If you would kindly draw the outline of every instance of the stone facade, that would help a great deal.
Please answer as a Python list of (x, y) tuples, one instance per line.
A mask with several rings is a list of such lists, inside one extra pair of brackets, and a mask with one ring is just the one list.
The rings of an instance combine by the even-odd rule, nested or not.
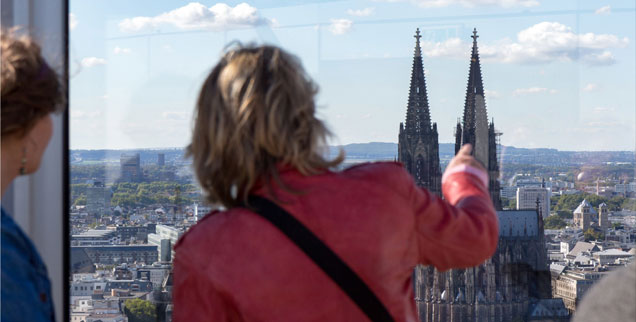
[[(510, 321), (518, 318), (527, 319), (529, 305), (541, 298), (551, 298), (550, 277), (547, 267), (544, 243), (542, 219), (537, 211), (499, 211), (500, 227), (500, 238), (495, 255), (479, 266), (465, 269), (455, 269), (442, 273), (431, 267), (417, 267), (415, 273), (416, 299), (421, 322), (501, 321)], [(511, 217), (516, 221), (508, 221)]]
[(575, 209), (573, 213), (573, 217), (574, 225), (579, 228), (585, 231), (591, 227), (592, 216), (596, 217), (597, 213), (596, 211), (587, 200), (584, 199), (579, 206)]
[[(441, 272), (432, 267), (418, 266), (414, 272), (414, 284), (417, 308), (420, 320), (424, 322), (502, 321), (527, 320), (551, 320), (550, 313), (559, 311), (552, 308), (548, 309), (541, 299), (551, 299), (550, 273), (547, 267), (542, 212), (537, 210), (498, 211), (500, 226), (499, 244), (494, 256), (478, 266), (464, 269), (457, 269)], [(418, 184), (440, 195), (441, 187), (439, 167), (437, 125), (431, 122), (423, 72), (418, 30), (416, 34), (416, 45), (406, 125), (400, 124), (399, 148), (399, 159), (413, 176)], [(490, 176), (489, 190), (496, 209), (501, 209), (496, 133), (493, 121), (488, 123), (477, 45), (477, 34), (474, 30), (472, 54), (463, 120), (456, 128), (456, 153), (463, 144), (472, 143), (474, 156), (486, 166)], [(554, 321), (564, 319), (555, 313)], [(531, 307), (537, 314), (536, 318), (532, 317)]]

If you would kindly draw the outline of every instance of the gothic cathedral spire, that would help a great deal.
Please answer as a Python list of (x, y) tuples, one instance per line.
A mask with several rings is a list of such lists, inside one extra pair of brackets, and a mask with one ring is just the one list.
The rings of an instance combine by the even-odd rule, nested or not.
[(412, 175), (419, 186), (425, 187), (434, 193), (441, 196), (441, 172), (439, 164), (439, 150), (437, 125), (431, 122), (431, 118), (426, 86), (420, 43), (421, 34), (418, 27), (415, 36), (416, 41), (413, 62), (405, 123), (400, 123), (398, 160), (403, 163), (408, 172)]
[(456, 142), (455, 151), (457, 152), (462, 145), (469, 143), (473, 145), (473, 155), (488, 169), (490, 180), (490, 193), (496, 208), (501, 210), (501, 205), (498, 179), (499, 175), (499, 169), (497, 157), (497, 142), (496, 137), (498, 134), (495, 130), (494, 125), (494, 121), (489, 124), (488, 120), (481, 69), (477, 41), (478, 36), (475, 28), (471, 37), (473, 39), (468, 80), (462, 122), (457, 124), (456, 134)]

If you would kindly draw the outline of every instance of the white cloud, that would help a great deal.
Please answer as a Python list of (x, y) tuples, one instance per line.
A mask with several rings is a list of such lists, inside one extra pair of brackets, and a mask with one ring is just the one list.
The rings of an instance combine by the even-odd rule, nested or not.
[(493, 90), (485, 90), (484, 93), (487, 99), (488, 98), (493, 99), (497, 99), (501, 97), (502, 97), (501, 93), (497, 91)]
[(372, 116), (372, 114), (368, 113), (366, 114), (365, 114), (360, 118), (365, 119), (370, 119)]
[(127, 48), (122, 48), (118, 46), (116, 46), (113, 51), (113, 53), (117, 55), (120, 54), (130, 54), (132, 52), (131, 49)]
[(442, 42), (422, 42), (421, 45), (422, 49), (422, 53), (426, 56), (431, 57), (440, 57), (463, 58), (468, 57), (470, 49), (469, 45), (458, 38), (450, 38)]
[(77, 18), (74, 13), (69, 13), (69, 19), (68, 17), (69, 30), (71, 30), (71, 31), (75, 29), (79, 22), (78, 22)]
[(598, 84), (592, 83), (588, 83), (583, 89), (584, 91), (589, 92), (595, 91), (599, 89), (600, 88)]
[[(627, 37), (620, 38), (616, 35), (587, 33), (581, 34), (574, 33), (570, 27), (554, 22), (542, 22), (518, 32), (516, 42), (506, 38), (490, 44), (479, 44), (479, 53), (482, 60), (487, 61), (503, 63), (534, 64), (545, 64), (557, 61), (579, 61), (589, 65), (609, 65), (615, 63), (615, 57), (609, 49), (614, 48), (624, 48), (630, 43)], [(450, 38), (442, 42), (421, 42), (423, 55), (430, 57), (441, 57), (463, 59), (469, 58), (472, 42), (463, 40), (459, 38)], [(542, 70), (538, 73), (542, 75), (546, 73)]]
[(270, 21), (260, 15), (257, 8), (253, 7), (246, 3), (242, 3), (232, 7), (224, 3), (218, 3), (208, 8), (202, 4), (197, 2), (193, 2), (186, 5), (168, 12), (153, 17), (141, 16), (125, 19), (119, 23), (120, 30), (126, 32), (136, 32), (155, 29), (163, 25), (169, 25), (182, 30), (201, 29), (224, 30), (270, 23)]
[(608, 4), (607, 6), (602, 7), (596, 10), (595, 13), (597, 15), (609, 15), (611, 12), (611, 8)]
[(329, 26), (329, 30), (335, 35), (340, 35), (344, 34), (348, 32), (352, 29), (353, 25), (353, 21), (346, 19), (331, 19), (331, 25)]
[(589, 64), (590, 65), (602, 66), (603, 65), (610, 65), (616, 62), (614, 55), (609, 51), (604, 51), (600, 53), (592, 53), (583, 57), (583, 61)]
[(347, 14), (358, 17), (365, 17), (370, 16), (374, 14), (375, 8), (371, 7), (366, 7), (368, 8), (353, 10), (355, 9), (349, 9), (347, 10)]
[(108, 62), (105, 59), (96, 57), (87, 57), (82, 59), (80, 64), (81, 64), (82, 67), (88, 68), (100, 65), (104, 65)]
[(418, 6), (425, 8), (432, 8), (445, 7), (453, 5), (460, 5), (464, 7), (490, 6), (511, 7), (534, 7), (540, 5), (540, 2), (536, 0), (375, 0), (382, 2), (403, 2), (407, 1)]
[(540, 87), (532, 87), (528, 88), (522, 88), (516, 89), (512, 92), (513, 96), (517, 96), (533, 94), (546, 93), (554, 94), (557, 93), (557, 90)]
[(608, 48), (625, 48), (629, 42), (628, 38), (620, 38), (615, 35), (590, 33), (578, 34), (574, 33), (570, 27), (556, 22), (541, 22), (521, 31), (517, 35), (517, 42), (504, 40), (494, 45), (480, 46), (480, 55), (486, 60), (508, 63), (549, 63), (555, 61), (575, 61), (579, 60), (590, 65), (608, 65), (615, 62), (615, 58)]

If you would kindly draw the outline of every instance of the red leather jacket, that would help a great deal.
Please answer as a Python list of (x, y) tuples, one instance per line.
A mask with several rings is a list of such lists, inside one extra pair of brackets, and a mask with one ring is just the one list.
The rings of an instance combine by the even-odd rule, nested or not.
[[(307, 177), (292, 169), (281, 172), (282, 181), (300, 194), (294, 194), (275, 188), (283, 207), (305, 225), (353, 269), (385, 305), (396, 321), (417, 321), (412, 278), (413, 269), (417, 264), (432, 265), (441, 270), (474, 266), (489, 258), (495, 251), (498, 238), (498, 222), (482, 172), (458, 170), (447, 173), (443, 181), (444, 201), (415, 185), (411, 177), (399, 163), (375, 163), (356, 166), (341, 172), (328, 172)], [(366, 321), (366, 316), (329, 277), (294, 244), (275, 227), (259, 216), (243, 208), (235, 208), (208, 215), (186, 233), (175, 247), (173, 301), (173, 317), (176, 322), (215, 321)], [(267, 197), (267, 188), (257, 187), (254, 192)]]

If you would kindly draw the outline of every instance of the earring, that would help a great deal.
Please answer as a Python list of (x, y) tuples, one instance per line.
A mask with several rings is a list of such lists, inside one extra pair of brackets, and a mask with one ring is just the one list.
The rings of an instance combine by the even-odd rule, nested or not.
[(21, 160), (21, 166), (19, 170), (20, 175), (25, 175), (26, 173), (26, 171), (25, 167), (27, 162), (26, 153), (26, 148), (24, 148), (23, 151), (23, 156)]

